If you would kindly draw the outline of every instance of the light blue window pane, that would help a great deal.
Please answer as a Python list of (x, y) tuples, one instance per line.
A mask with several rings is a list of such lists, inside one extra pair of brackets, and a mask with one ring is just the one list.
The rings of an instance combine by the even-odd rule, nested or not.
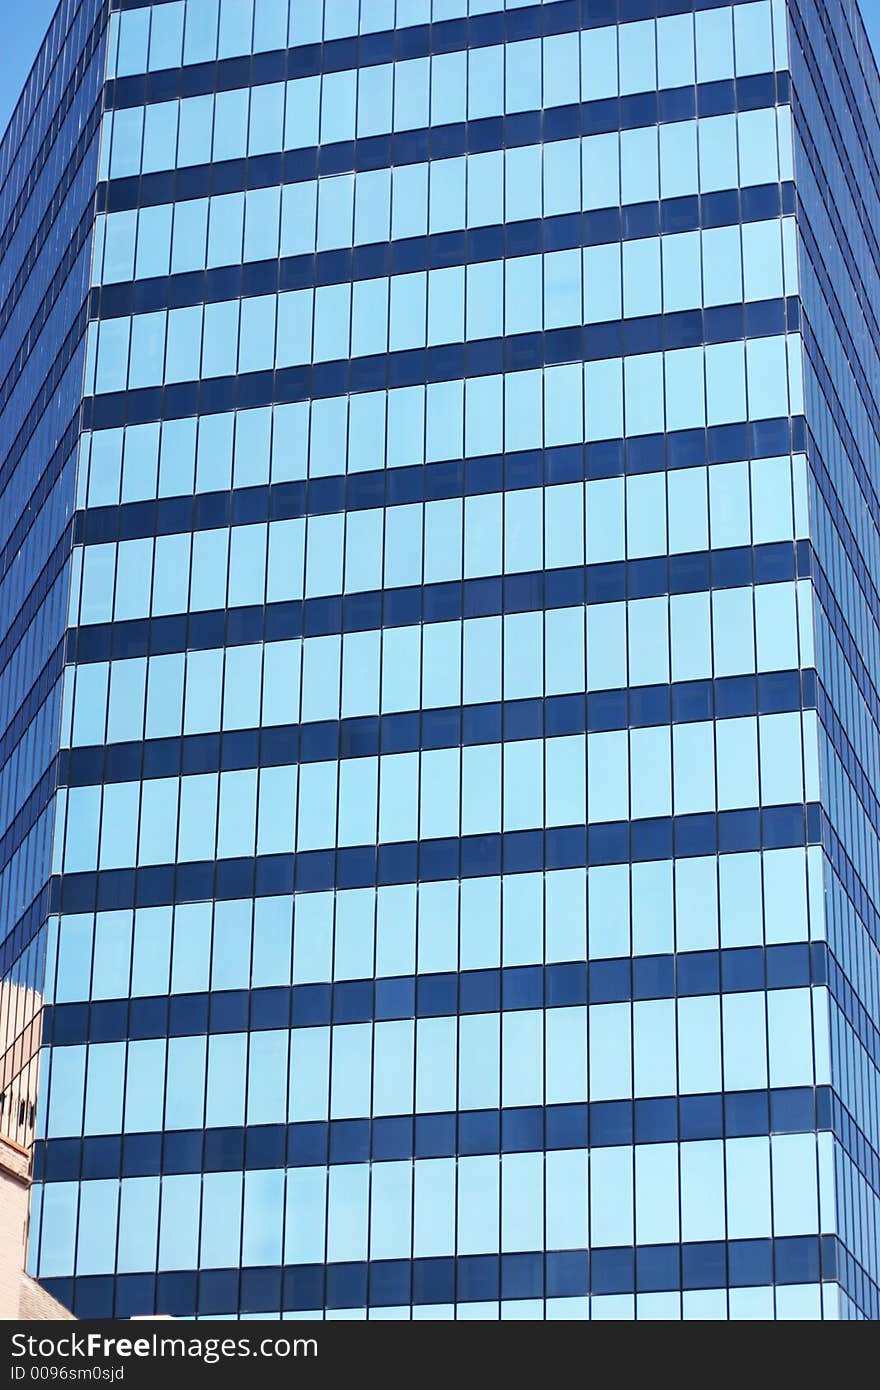
[(289, 1035), (288, 1030), (271, 1030), (251, 1033), (249, 1044), (247, 1115), (247, 1124), (279, 1123), (285, 1120), (287, 1112), (287, 1090)]
[(358, 88), (358, 108), (357, 135), (362, 138), (383, 134), (392, 129), (392, 105), (394, 69), (390, 64), (360, 69)]
[(244, 261), (274, 259), (278, 256), (281, 206), (281, 190), (277, 188), (248, 190), (246, 201), (246, 213), (244, 251)]
[(243, 1173), (209, 1173), (203, 1178), (200, 1264), (205, 1268), (237, 1266), (240, 1262)]
[(316, 233), (317, 183), (289, 186), (282, 189), (281, 233), (281, 256), (287, 256), (314, 250)]
[(464, 302), (465, 272), (463, 266), (433, 271), (428, 278), (429, 290), (428, 323), (427, 342), (431, 345), (463, 341), (464, 335)]
[(205, 774), (181, 779), (180, 828), (178, 857), (184, 861), (214, 858), (217, 809), (218, 779), (215, 774)]
[(412, 838), (417, 810), (417, 789), (418, 757), (412, 753), (383, 757), (381, 766), (379, 839), (383, 841), (401, 841)]
[(213, 1035), (208, 1041), (208, 1058), (206, 1104), (206, 1122), (207, 1126), (240, 1125), (244, 1122), (244, 1097), (246, 1078), (247, 1034)]
[[(505, 213), (507, 220), (513, 221), (542, 216), (542, 151), (546, 150), (548, 159), (552, 146), (526, 146), (519, 148), (510, 148), (505, 151), (504, 169), (505, 185)], [(432, 169), (432, 190), (436, 172), (444, 163), (451, 164), (456, 161), (442, 161)]]
[(673, 950), (673, 899), (672, 864), (665, 863), (634, 864), (632, 871), (632, 914), (633, 950), (635, 954), (644, 955), (662, 954)]
[(66, 870), (72, 872), (95, 868), (97, 863), (97, 850), (100, 808), (100, 788), (73, 788), (69, 797), (66, 846), (64, 862)]
[(179, 66), (181, 62), (185, 7), (183, 0), (153, 8), (150, 38), (149, 71), (159, 71)]
[[(350, 245), (352, 238), (352, 224), (355, 188), (355, 177), (349, 174), (321, 180), (319, 186), (317, 249), (322, 249)], [(358, 196), (360, 200), (361, 186), (358, 182)]]
[(253, 47), (254, 53), (285, 48), (287, 46), (288, 16), (289, 7), (288, 0), (255, 0)]
[(81, 1188), (76, 1270), (78, 1275), (84, 1276), (109, 1273), (114, 1269), (115, 1261), (118, 1193), (118, 1183), (114, 1180), (84, 1182)]
[(99, 866), (102, 870), (126, 867), (135, 863), (139, 796), (139, 784), (135, 783), (109, 785), (105, 788)]
[(583, 321), (581, 284), (582, 262), (581, 253), (575, 250), (548, 255), (544, 259), (544, 326), (549, 329), (572, 325)]
[(775, 110), (745, 111), (738, 116), (740, 179), (743, 186), (776, 181), (779, 177), (778, 147), (776, 129)]
[(489, 262), (467, 266), (467, 317), (466, 338), (471, 339), (499, 336), (503, 333), (503, 262)]
[(213, 60), (216, 56), (219, 13), (219, 0), (187, 0), (184, 46), (184, 62), (188, 64)]
[[(355, 224), (354, 240), (357, 245), (387, 240), (390, 234), (391, 204), (391, 169), (360, 172), (356, 179)], [(322, 179), (322, 198), (324, 183)]]
[(169, 979), (171, 928), (172, 913), (169, 907), (139, 909), (135, 916), (134, 946), (131, 991), (133, 996), (144, 996), (167, 993)]
[(145, 110), (143, 155), (141, 167), (144, 174), (160, 170), (174, 168), (176, 161), (178, 130), (178, 102), (167, 102), (147, 106)]
[(583, 255), (585, 321), (590, 323), (617, 319), (622, 317), (622, 279), (620, 246), (612, 244), (603, 246), (584, 248)]
[(502, 449), (503, 399), (504, 379), (499, 376), (482, 378), (471, 378), (466, 382), (465, 411), (465, 452), (468, 457), (495, 453)]
[[(540, 109), (542, 102), (542, 47), (540, 38), (527, 41), (509, 44), (504, 51), (506, 92), (505, 108), (508, 113)], [(557, 104), (548, 99), (548, 104)], [(571, 100), (578, 100), (575, 95)]]
[(284, 100), (284, 85), (280, 83), (263, 86), (255, 86), (251, 89), (250, 122), (248, 137), (248, 152), (252, 157), (279, 150), (283, 142)]
[(755, 631), (753, 609), (753, 593), (750, 588), (715, 591), (712, 596), (713, 618), (714, 665), (716, 677), (744, 673), (755, 669)]
[[(325, 73), (322, 80), (321, 107), (321, 143), (325, 144), (349, 140), (355, 135), (355, 112), (357, 71)], [(307, 142), (297, 140), (298, 144)]]
[(73, 742), (78, 745), (99, 743), (103, 741), (105, 723), (108, 682), (108, 663), (103, 663), (80, 666), (76, 672), (76, 697), (73, 722)]
[(749, 415), (752, 419), (768, 418), (787, 414), (789, 409), (786, 346), (784, 336), (769, 339), (755, 340), (747, 344), (747, 371)]
[(421, 129), (429, 124), (429, 87), (430, 61), (427, 57), (396, 63), (395, 68), (394, 95), (394, 130)]
[(634, 1053), (634, 1089), (637, 1096), (673, 1094), (676, 1089), (676, 1025), (674, 1000), (653, 1000), (635, 1003), (633, 1011)]
[(112, 128), (112, 147), (110, 163), (110, 174), (112, 178), (125, 177), (139, 172), (142, 142), (144, 117), (144, 108), (136, 108), (131, 110), (122, 110), (114, 112)]
[[(575, 104), (580, 101), (580, 71), (579, 34), (546, 35), (543, 41), (543, 105), (552, 106)], [(542, 104), (540, 100), (534, 103), (535, 108)]]
[(222, 0), (220, 14), (218, 58), (237, 56), (250, 51), (253, 23), (254, 0)]
[(723, 1003), (723, 1030), (725, 1081), (731, 1088), (744, 1089), (767, 1086), (767, 1059), (765, 999), (758, 991), (737, 995), (725, 996)]
[(544, 1082), (543, 1014), (538, 1009), (502, 1014), (502, 1106), (537, 1105), (543, 1104)]
[(165, 1077), (166, 1043), (164, 1038), (129, 1042), (126, 1075), (125, 1131), (129, 1133), (136, 1133), (156, 1131), (162, 1129), (162, 1117)]
[(92, 914), (66, 915), (62, 920), (58, 944), (57, 980), (55, 990), (55, 1003), (84, 1000), (89, 997), (89, 984), (92, 964), (93, 920)]
[(730, 343), (709, 346), (706, 351), (707, 424), (712, 425), (739, 421), (746, 418), (745, 390), (745, 364), (742, 344)]
[(681, 1172), (682, 1240), (708, 1240), (724, 1238), (724, 1146), (720, 1140), (683, 1144), (680, 1151)]
[(468, 226), (478, 226), (492, 225), (497, 222), (503, 198), (504, 168), (502, 151), (469, 155), (467, 176)]
[(170, 1129), (201, 1127), (203, 1123), (205, 1100), (206, 1055), (207, 1041), (206, 1037), (169, 1038), (166, 1096), (165, 1125)]
[(502, 1170), (501, 1194), (502, 1198), (501, 1223), (501, 1242), (503, 1250), (538, 1250), (544, 1247), (544, 1204), (542, 1188), (544, 1157), (541, 1153), (505, 1154), (501, 1160)]
[(720, 907), (721, 917), (721, 947), (763, 943), (761, 880), (761, 862), (758, 854), (737, 854), (719, 858)]
[[(603, 196), (606, 189), (614, 189), (612, 201), (617, 203), (618, 171), (617, 138), (614, 136), (613, 167), (606, 168), (601, 157), (590, 158), (588, 167), (588, 141), (583, 143), (583, 171), (581, 167), (581, 147), (578, 141), (565, 141), (545, 146), (543, 164), (543, 196), (545, 217), (576, 211), (582, 199), (581, 188), (585, 206), (605, 206), (610, 198)], [(612, 152), (609, 146), (607, 153), (611, 156)]]
[(370, 1255), (372, 1259), (409, 1258), (411, 1244), (413, 1166), (408, 1161), (382, 1164), (374, 1167), (371, 1189)]
[(86, 1053), (87, 1049), (83, 1046), (55, 1047), (52, 1052), (47, 1131), (48, 1138), (77, 1134), (82, 1132)]
[(369, 1170), (367, 1165), (333, 1166), (329, 1172), (327, 1239), (327, 1258), (332, 1261), (365, 1260), (367, 1253), (369, 1203)]
[(159, 1177), (123, 1179), (120, 1190), (119, 1235), (117, 1258), (117, 1270), (122, 1273), (129, 1272), (151, 1271), (155, 1268), (160, 1184)]
[(211, 157), (214, 114), (214, 99), (212, 94), (183, 100), (180, 105), (180, 118), (177, 163), (181, 167), (209, 162)]
[(452, 1159), (435, 1159), (419, 1164), (415, 1171), (414, 1228), (414, 1255), (419, 1256), (441, 1255), (454, 1248), (456, 1203), (456, 1161)]
[(274, 366), (275, 350), (275, 323), (277, 299), (273, 295), (242, 299), (241, 322), (238, 368), (239, 372), (264, 371)]
[(319, 288), (315, 295), (315, 322), (313, 355), (315, 362), (346, 358), (349, 352), (351, 309), (351, 285), (346, 284)]
[(125, 14), (120, 25), (117, 59), (116, 74), (120, 77), (144, 72), (146, 68), (150, 29), (150, 10), (144, 10)]
[(128, 367), (131, 321), (124, 318), (115, 320), (104, 320), (101, 326), (98, 350), (95, 390), (99, 393), (125, 389)]
[(453, 1018), (431, 1018), (420, 1020), (417, 1026), (416, 1055), (416, 1108), (419, 1112), (444, 1111), (455, 1107), (455, 1091), (457, 1036), (457, 1020)]
[(658, 85), (660, 89), (691, 85), (695, 80), (694, 22), (691, 14), (676, 16), (665, 16), (662, 23), (657, 25), (658, 71)]
[(288, 1262), (323, 1262), (325, 1249), (325, 1230), (327, 1175), (327, 1168), (290, 1168), (287, 1175), (284, 1258)]
[(697, 78), (698, 83), (717, 81), (733, 76), (733, 45), (732, 12), (726, 8), (698, 13), (696, 19)]
[(586, 363), (584, 369), (584, 389), (586, 412), (586, 437), (588, 441), (608, 439), (621, 436), (623, 432), (623, 379), (622, 364), (620, 360), (611, 360), (606, 362)]
[(252, 906), (249, 899), (230, 902), (219, 902), (215, 905), (211, 960), (211, 990), (248, 989), (250, 979), (251, 925)]
[[(172, 240), (172, 228), (173, 204), (149, 208), (141, 208), (138, 214), (137, 258), (134, 275), (137, 279), (168, 275)], [(106, 263), (105, 259), (105, 280), (106, 276)]]
[[(699, 122), (699, 185), (704, 193), (711, 193), (718, 189), (735, 188), (740, 180), (737, 161), (737, 117), (733, 115), (714, 115), (707, 120)], [(738, 228), (716, 228), (717, 232), (725, 232), (727, 240), (733, 240), (729, 234), (734, 231), (738, 236)], [(715, 236), (715, 232), (706, 232), (705, 239)]]
[(212, 159), (218, 161), (243, 157), (247, 152), (248, 111), (250, 93), (248, 88), (217, 93), (215, 97), (214, 131), (213, 136)]
[(245, 1177), (244, 1216), (242, 1246), (242, 1265), (247, 1266), (264, 1266), (281, 1264), (282, 1224), (277, 1218), (282, 1205), (285, 1176), (283, 1170), (272, 1171), (250, 1171)]
[[(105, 219), (106, 231), (104, 246), (103, 272), (100, 277), (105, 284), (123, 281), (133, 278), (134, 267), (135, 236), (137, 225), (137, 211), (116, 214)], [(102, 269), (96, 253), (95, 264), (97, 273)]]
[(468, 54), (463, 52), (434, 55), (432, 62), (431, 83), (431, 105), (430, 124), (437, 125), (459, 122), (467, 119), (467, 68)]
[(328, 1112), (329, 1080), (329, 1028), (316, 1028), (307, 1030), (295, 1030), (291, 1035), (291, 1052), (288, 1118), (297, 1121), (326, 1120)]
[(38, 1271), (41, 1278), (71, 1276), (74, 1271), (74, 1257), (79, 1188), (78, 1182), (51, 1183), (43, 1188), (42, 1212), (43, 1218)]
[[(96, 925), (91, 996), (95, 999), (125, 998), (129, 985), (132, 943), (132, 913), (119, 911), (98, 914)], [(65, 918), (62, 934), (68, 923), (75, 919)]]
[(163, 1179), (158, 1264), (160, 1270), (186, 1269), (196, 1267), (198, 1262), (198, 1244), (201, 1180), (198, 1174), (170, 1175)]
[(629, 131), (622, 131), (620, 137), (621, 177), (620, 201), (624, 203), (637, 202), (663, 196), (658, 180), (662, 178), (663, 168), (657, 156), (663, 153), (662, 143), (658, 148), (658, 131), (653, 126)]
[(292, 901), (290, 897), (257, 898), (254, 907), (252, 977), (254, 987), (261, 987), (288, 984), (291, 976), (292, 924)]
[(504, 332), (510, 334), (539, 331), (542, 325), (543, 279), (543, 258), (539, 256), (513, 258), (504, 262), (505, 280), (505, 309)]
[(307, 148), (318, 144), (321, 80), (318, 76), (287, 82), (284, 148)]
[(168, 317), (168, 336), (165, 371), (165, 380), (170, 383), (196, 379), (199, 374), (202, 327), (202, 310), (200, 305), (189, 308), (172, 310)]
[(692, 123), (660, 125), (660, 166), (661, 182), (660, 193), (662, 198), (685, 196), (696, 191), (698, 185), (697, 162), (696, 125)]
[(739, 76), (772, 71), (773, 67), (773, 44), (771, 20), (771, 7), (769, 3), (751, 3), (734, 12), (734, 33), (736, 72)]

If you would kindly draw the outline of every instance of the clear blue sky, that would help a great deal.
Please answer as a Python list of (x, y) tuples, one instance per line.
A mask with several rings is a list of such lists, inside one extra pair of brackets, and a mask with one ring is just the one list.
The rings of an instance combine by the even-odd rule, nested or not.
[[(57, 0), (13, 0), (3, 6), (2, 42), (0, 46), (0, 133), (4, 132), (12, 113), (22, 86), (56, 7)], [(863, 14), (877, 54), (880, 55), (880, 0), (860, 0)]]

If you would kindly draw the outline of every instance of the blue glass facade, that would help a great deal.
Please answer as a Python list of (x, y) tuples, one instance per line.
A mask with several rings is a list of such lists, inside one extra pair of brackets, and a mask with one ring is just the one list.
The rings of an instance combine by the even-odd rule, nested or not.
[(2, 709), (5, 979), (27, 984), (28, 1028), (42, 1032), (30, 1269), (79, 1314), (411, 1318), (878, 1318), (878, 595), (878, 172), (880, 85), (854, 6), (815, 0), (683, 4), (680, 0), (123, 0), (62, 7), (46, 58), (75, 67), (46, 117), (84, 153), (77, 184), (70, 144), (55, 167), (15, 125), (4, 145), (3, 223), (45, 215), (13, 156), (74, 191), (45, 194), (66, 235), (46, 238), (47, 284), (21, 270), (26, 326), (0, 345), (10, 387), (2, 429), (43, 429), (37, 500), (34, 455), (9, 475), (4, 550), (10, 650)]

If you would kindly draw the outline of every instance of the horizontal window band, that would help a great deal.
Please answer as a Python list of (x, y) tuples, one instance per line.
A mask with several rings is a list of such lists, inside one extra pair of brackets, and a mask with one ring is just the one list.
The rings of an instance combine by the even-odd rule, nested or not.
[(172, 776), (271, 766), (559, 736), (815, 709), (819, 701), (816, 670), (804, 669), (600, 691), (388, 714), (201, 734), (104, 745), (79, 746), (61, 750), (57, 763), (57, 785), (86, 786)]
[[(496, 12), (380, 31), (312, 43), (110, 79), (105, 86), (106, 109), (122, 109), (183, 97), (269, 84), (274, 82), (371, 66), (573, 32), (634, 20), (691, 12), (677, 0), (659, 0), (647, 10), (639, 0), (619, 0), (618, 5), (561, 1), (505, 10), (502, 2)], [(111, 4), (111, 11), (141, 8), (151, 0), (124, 0)], [(712, 0), (699, 6), (700, 10), (722, 4), (722, 0)], [(745, 0), (726, 0), (734, 5)]]
[[(565, 140), (694, 119), (693, 90), (706, 92), (696, 111), (704, 118), (733, 113), (737, 91), (743, 94), (744, 110), (787, 109), (789, 98), (788, 74), (781, 73), (703, 87), (675, 89), (666, 96), (683, 111), (668, 122), (662, 121), (660, 93), (527, 112), (286, 151), (118, 177), (98, 183), (96, 212), (115, 212), (215, 195), (303, 182), (344, 173), (359, 172)], [(752, 189), (743, 186), (739, 194), (746, 203)]]
[(556, 365), (575, 364), (765, 338), (800, 331), (800, 300), (790, 297), (617, 322), (607, 325), (588, 325), (351, 358), (85, 396), (82, 408), (82, 429), (91, 430), (314, 399), (535, 370)]
[[(708, 225), (701, 221), (700, 199), (696, 196), (591, 212), (575, 213), (401, 239), (172, 274), (168, 276), (106, 283), (90, 289), (89, 318), (105, 319), (294, 290), (349, 283), (426, 270), (445, 268), (691, 232)], [(753, 188), (748, 208), (740, 208), (739, 192), (703, 196), (703, 204), (713, 197), (711, 227), (729, 227), (769, 220), (779, 215), (780, 197), (784, 215), (792, 213), (793, 185), (786, 183)], [(765, 199), (770, 212), (767, 217), (760, 205)]]
[(43, 1042), (47, 1047), (68, 1045), (377, 1022), (667, 999), (824, 985), (828, 982), (829, 957), (825, 943), (798, 943), (575, 962), (310, 984), (48, 1005), (43, 1008)]
[(427, 1258), (393, 1261), (178, 1271), (170, 1273), (42, 1278), (40, 1284), (82, 1318), (126, 1317), (161, 1312), (184, 1318), (238, 1309), (243, 1312), (270, 1312), (494, 1301), (502, 1299), (571, 1297), (811, 1283), (837, 1278), (840, 1248), (836, 1236), (807, 1236), (616, 1248)]
[(346, 595), (80, 626), (67, 631), (65, 661), (76, 664), (259, 642), (268, 642), (436, 622), (600, 603), (809, 578), (814, 564), (810, 541), (803, 540), (639, 560), (621, 561)]
[(464, 1155), (546, 1151), (809, 1132), (832, 1128), (833, 1096), (830, 1087), (821, 1086), (661, 1097), (646, 1099), (381, 1117), (370, 1119), (138, 1133), (36, 1141), (33, 1178), (35, 1182), (84, 1181), (132, 1177), (438, 1158)]
[[(214, 491), (122, 503), (118, 506), (89, 506), (75, 514), (73, 545), (86, 545), (214, 529), (240, 525), (431, 501), (723, 463), (771, 458), (803, 450), (805, 435), (803, 416), (760, 420), (747, 425), (676, 431), (586, 444), (576, 444), (377, 469)], [(740, 456), (733, 453), (736, 440), (743, 446)]]
[(290, 854), (160, 865), (141, 868), (72, 873), (50, 880), (50, 912), (72, 913), (164, 905), (180, 902), (222, 900), (449, 879), (652, 860), (822, 844), (824, 815), (819, 802), (780, 806), (514, 832)]

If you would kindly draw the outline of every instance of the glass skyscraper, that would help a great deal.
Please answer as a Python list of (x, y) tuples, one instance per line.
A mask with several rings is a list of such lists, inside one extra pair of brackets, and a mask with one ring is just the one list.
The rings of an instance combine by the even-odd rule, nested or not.
[(29, 1269), (76, 1314), (367, 1318), (880, 1318), (880, 82), (854, 0), (63, 0), (0, 153), (0, 615), (0, 907), (6, 1013), (2, 1126), (35, 1148)]

